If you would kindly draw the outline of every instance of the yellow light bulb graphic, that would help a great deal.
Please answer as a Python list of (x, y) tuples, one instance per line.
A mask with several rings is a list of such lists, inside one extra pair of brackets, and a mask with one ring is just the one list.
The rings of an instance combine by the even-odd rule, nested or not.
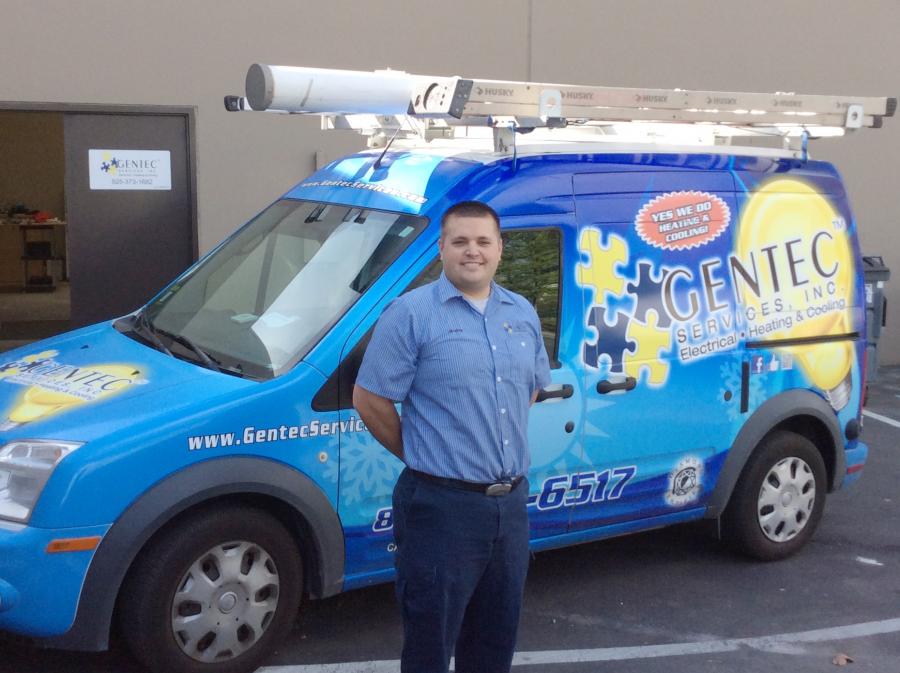
[[(782, 340), (810, 340), (816, 337), (845, 335), (851, 332), (854, 291), (854, 258), (844, 220), (827, 199), (807, 183), (794, 179), (775, 179), (762, 186), (748, 201), (741, 218), (736, 253), (748, 275), (736, 274), (736, 290), (744, 305), (749, 341)], [(849, 340), (786, 344), (777, 350), (794, 355), (810, 380), (824, 392), (831, 405), (837, 410), (847, 405), (852, 391), (851, 369), (853, 350)]]
[(45, 375), (37, 374), (43, 378), (26, 389), (7, 415), (7, 420), (0, 425), (0, 430), (9, 430), (22, 424), (47, 418), (67, 409), (105, 399), (138, 382), (141, 375), (141, 371), (131, 365), (121, 364), (87, 365), (76, 368), (70, 367), (57, 370)]

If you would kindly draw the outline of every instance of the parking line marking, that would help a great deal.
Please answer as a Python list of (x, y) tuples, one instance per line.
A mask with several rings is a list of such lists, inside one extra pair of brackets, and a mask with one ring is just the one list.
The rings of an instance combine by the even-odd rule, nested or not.
[[(900, 632), (900, 618), (853, 624), (807, 631), (758, 637), (640, 646), (572, 650), (520, 652), (514, 656), (513, 667), (547, 664), (584, 663), (732, 652), (747, 647), (762, 651), (793, 654), (804, 653), (793, 646), (804, 643), (814, 643), (841, 640)], [(377, 661), (265, 667), (258, 669), (257, 673), (396, 673), (399, 669), (399, 660), (381, 660)]]
[(867, 565), (883, 567), (884, 563), (878, 561), (878, 560), (865, 557), (858, 556), (854, 559), (860, 563)]
[(863, 410), (863, 415), (870, 417), (890, 425), (900, 428), (900, 421), (895, 420), (886, 416), (867, 410)]

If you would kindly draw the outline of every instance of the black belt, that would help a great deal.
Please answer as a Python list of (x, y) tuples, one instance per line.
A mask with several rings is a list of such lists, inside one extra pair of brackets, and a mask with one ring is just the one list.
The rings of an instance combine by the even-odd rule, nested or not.
[(509, 494), (514, 489), (523, 481), (524, 477), (522, 476), (513, 477), (507, 481), (502, 481), (490, 483), (481, 483), (436, 476), (408, 468), (417, 477), (436, 484), (453, 488), (481, 493), (488, 496), (500, 496)]

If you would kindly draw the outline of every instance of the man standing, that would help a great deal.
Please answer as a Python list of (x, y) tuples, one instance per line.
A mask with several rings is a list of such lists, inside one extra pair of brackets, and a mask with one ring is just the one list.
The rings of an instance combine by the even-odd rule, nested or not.
[[(538, 316), (528, 301), (492, 282), (502, 254), (498, 215), (484, 203), (467, 201), (449, 208), (442, 219), (439, 249), (444, 271), (438, 280), (399, 297), (384, 310), (366, 352), (354, 389), (353, 404), (376, 439), (406, 464), (393, 493), (393, 510), (398, 594), (405, 632), (401, 666), (402, 673), (445, 673), (454, 654), (456, 673), (506, 673), (511, 665), (528, 562), (527, 473), (528, 467), (527, 414), (540, 389), (551, 381)], [(402, 420), (393, 402), (402, 402)]]

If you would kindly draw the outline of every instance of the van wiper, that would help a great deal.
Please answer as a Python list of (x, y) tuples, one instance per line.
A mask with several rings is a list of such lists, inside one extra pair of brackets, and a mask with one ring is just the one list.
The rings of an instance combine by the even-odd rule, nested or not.
[(141, 309), (135, 316), (132, 325), (135, 329), (151, 342), (152, 345), (165, 354), (172, 356), (171, 352), (162, 342), (157, 336), (154, 328), (147, 317), (145, 309)]
[(208, 354), (187, 337), (182, 335), (171, 333), (157, 328), (157, 331), (171, 340), (184, 346), (193, 352), (198, 356), (205, 367), (220, 373), (222, 369), (216, 361)]
[(155, 327), (150, 322), (145, 311), (141, 310), (132, 317), (131, 328), (156, 348), (162, 352), (172, 357), (176, 357), (156, 335), (161, 334), (167, 338), (184, 346), (196, 354), (204, 366), (215, 371), (229, 374), (243, 378), (244, 374), (242, 365), (236, 363), (234, 367), (225, 367), (217, 360), (204, 351), (188, 338), (181, 335), (177, 335)]
[(245, 378), (243, 367), (240, 363), (236, 363), (230, 367), (220, 365), (220, 370), (224, 373), (230, 374), (241, 378)]

